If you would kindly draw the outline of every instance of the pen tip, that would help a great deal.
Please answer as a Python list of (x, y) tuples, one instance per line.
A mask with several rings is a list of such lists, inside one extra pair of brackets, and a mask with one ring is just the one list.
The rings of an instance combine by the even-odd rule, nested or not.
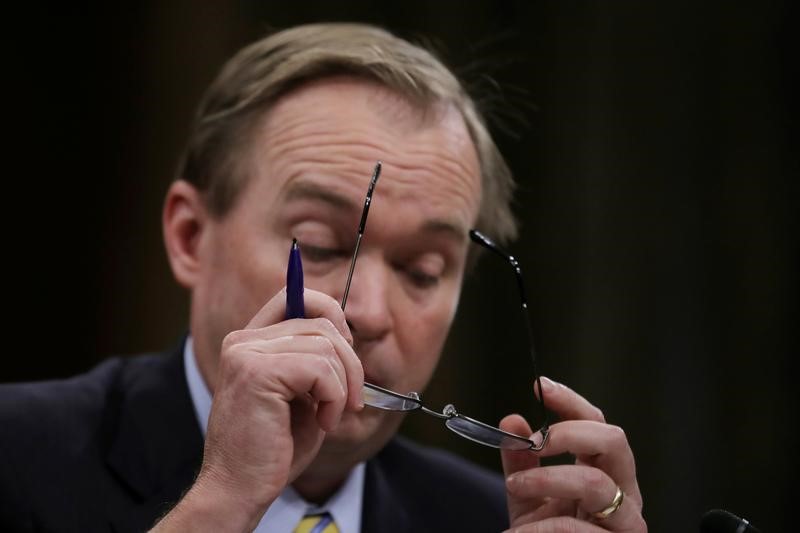
[(297, 243), (297, 239), (293, 237), (292, 240), (292, 248), (296, 248), (298, 247)]

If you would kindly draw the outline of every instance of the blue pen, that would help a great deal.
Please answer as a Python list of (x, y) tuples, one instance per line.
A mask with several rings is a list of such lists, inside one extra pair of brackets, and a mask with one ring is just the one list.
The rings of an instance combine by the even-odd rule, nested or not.
[(285, 317), (287, 320), (297, 318), (304, 318), (304, 298), (303, 273), (300, 250), (296, 239), (293, 239), (288, 261), (286, 289), (286, 310)]

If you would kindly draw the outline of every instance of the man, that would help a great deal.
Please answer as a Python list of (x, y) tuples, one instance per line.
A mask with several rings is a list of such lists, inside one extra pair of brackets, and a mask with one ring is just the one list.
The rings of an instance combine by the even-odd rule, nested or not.
[[(502, 451), (506, 482), (453, 456), (393, 438), (402, 416), (363, 405), (362, 388), (365, 381), (402, 393), (424, 389), (433, 372), (456, 308), (469, 253), (468, 229), (475, 227), (502, 241), (513, 236), (509, 174), (473, 104), (452, 74), (428, 53), (379, 29), (358, 25), (312, 25), (284, 31), (249, 46), (228, 63), (203, 99), (179, 174), (167, 193), (162, 220), (166, 247), (173, 274), (191, 293), (190, 335), (176, 355), (107, 362), (85, 376), (52, 384), (8, 386), (0, 394), (3, 424), (0, 452), (6, 459), (0, 471), (1, 522), (15, 529), (136, 530), (154, 526), (159, 531), (293, 531), (306, 513), (311, 515), (297, 531), (501, 530), (510, 524), (524, 531), (584, 530), (645, 531), (632, 453), (621, 430), (604, 423), (601, 412), (568, 388), (543, 380), (548, 407), (564, 421), (553, 425), (544, 451)], [(384, 164), (345, 313), (339, 306), (370, 172), (378, 159)], [(286, 262), (292, 237), (301, 244), (306, 286), (304, 319), (284, 320)], [(577, 456), (576, 465), (539, 467), (538, 458), (568, 452)], [(526, 437), (534, 432), (520, 416), (504, 418), (501, 429)]]

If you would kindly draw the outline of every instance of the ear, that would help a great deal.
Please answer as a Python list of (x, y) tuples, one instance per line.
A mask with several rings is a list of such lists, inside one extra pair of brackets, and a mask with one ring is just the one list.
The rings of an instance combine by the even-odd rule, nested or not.
[(209, 215), (201, 194), (194, 186), (183, 180), (176, 180), (170, 187), (167, 193), (162, 216), (162, 227), (166, 250), (173, 274), (178, 282), (183, 286), (190, 289), (196, 284), (200, 271), (201, 264), (200, 243), (204, 232), (208, 230)]

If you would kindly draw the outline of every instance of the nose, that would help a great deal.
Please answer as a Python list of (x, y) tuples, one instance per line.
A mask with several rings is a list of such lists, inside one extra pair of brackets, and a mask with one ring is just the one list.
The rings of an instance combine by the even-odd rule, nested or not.
[(361, 342), (377, 341), (386, 336), (393, 326), (393, 320), (390, 297), (391, 270), (380, 257), (367, 254), (363, 254), (359, 258), (354, 271), (345, 311), (346, 316), (355, 340)]

